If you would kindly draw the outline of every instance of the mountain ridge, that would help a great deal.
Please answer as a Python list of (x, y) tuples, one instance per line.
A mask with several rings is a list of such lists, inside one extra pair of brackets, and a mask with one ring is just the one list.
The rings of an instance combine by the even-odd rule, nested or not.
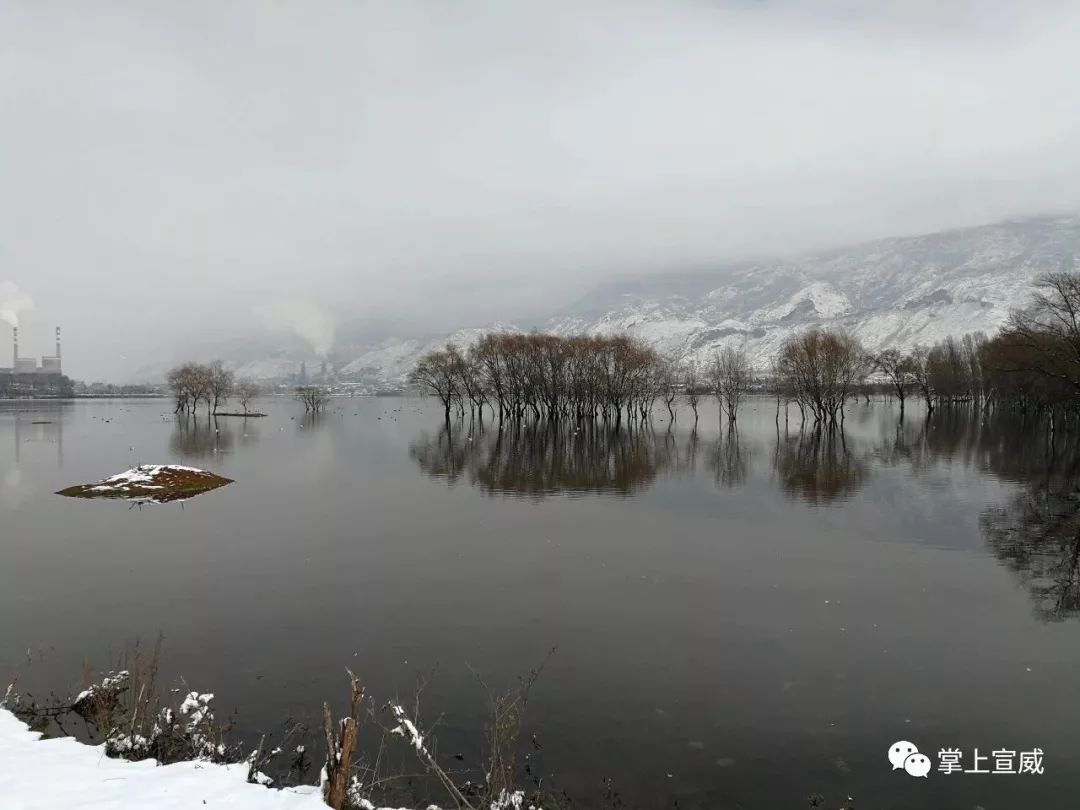
[[(465, 346), (487, 331), (524, 331), (533, 328), (565, 335), (626, 333), (646, 341), (662, 352), (703, 363), (719, 348), (732, 344), (746, 349), (755, 367), (765, 368), (789, 335), (813, 326), (847, 328), (871, 350), (892, 346), (905, 349), (967, 332), (993, 332), (1005, 322), (1010, 311), (1030, 300), (1033, 279), (1044, 272), (1080, 270), (1080, 213), (1017, 219), (925, 234), (889, 238), (812, 252), (801, 256), (720, 263), (710, 269), (655, 274), (599, 284), (538, 323), (465, 327), (437, 337), (391, 337), (334, 353), (332, 364), (336, 378), (369, 390), (400, 388), (418, 356), (449, 341)], [(271, 364), (264, 357), (231, 364), (239, 375), (257, 376), (260, 369), (288, 367), (280, 352)], [(294, 357), (295, 367), (306, 358), (309, 372), (320, 359)]]

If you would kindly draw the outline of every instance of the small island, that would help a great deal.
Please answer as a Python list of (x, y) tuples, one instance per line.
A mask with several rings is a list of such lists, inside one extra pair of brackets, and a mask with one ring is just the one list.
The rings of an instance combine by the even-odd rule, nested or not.
[(61, 490), (56, 493), (68, 497), (93, 498), (118, 498), (142, 502), (163, 503), (188, 499), (231, 483), (232, 480), (201, 469), (178, 465), (142, 465), (94, 483), (78, 485)]

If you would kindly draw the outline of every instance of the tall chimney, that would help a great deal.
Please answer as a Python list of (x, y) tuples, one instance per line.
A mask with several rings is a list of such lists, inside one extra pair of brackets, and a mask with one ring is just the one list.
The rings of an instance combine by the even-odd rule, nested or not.
[(13, 327), (13, 370), (18, 364), (19, 355), (18, 334), (18, 327)]
[(61, 332), (60, 327), (56, 327), (55, 332), (55, 356), (59, 362), (61, 355)]

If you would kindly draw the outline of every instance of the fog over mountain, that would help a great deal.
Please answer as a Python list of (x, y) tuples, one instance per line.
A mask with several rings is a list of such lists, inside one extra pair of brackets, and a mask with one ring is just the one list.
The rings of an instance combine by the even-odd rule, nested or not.
[[(47, 352), (54, 324), (64, 326), (66, 371), (82, 379), (130, 380), (187, 357), (226, 356), (240, 364), (328, 357), (344, 368), (392, 337), (382, 351), (495, 322), (568, 328), (649, 327), (673, 346), (696, 350), (729, 329), (767, 348), (773, 321), (894, 310), (918, 290), (933, 296), (929, 265), (884, 255), (880, 263), (838, 246), (1080, 209), (1080, 107), (1073, 101), (1080, 68), (1080, 6), (1064, 0), (930, 2), (926, 0), (631, 0), (603, 2), (330, 3), (67, 1), (9, 0), (0, 7), (0, 314), (20, 325), (27, 354)], [(991, 268), (982, 283), (975, 251), (944, 287), (965, 327), (994, 320), (1020, 276)], [(898, 316), (876, 315), (866, 334), (923, 335)], [(849, 258), (747, 261), (747, 257), (797, 257), (832, 248)], [(731, 275), (697, 283), (687, 267)], [(876, 305), (877, 272), (890, 279)]]
[[(391, 338), (335, 357), (338, 376), (378, 389), (399, 387), (419, 355), (450, 340), (465, 345), (485, 331), (541, 329), (561, 334), (631, 334), (674, 356), (704, 363), (723, 345), (746, 347), (756, 367), (765, 369), (785, 337), (812, 326), (849, 328), (870, 349), (929, 345), (947, 336), (979, 331), (991, 333), (1005, 322), (1010, 309), (1027, 304), (1035, 277), (1048, 271), (1080, 271), (1080, 214), (1009, 221), (987, 226), (885, 240), (788, 259), (722, 265), (683, 273), (668, 273), (605, 284), (539, 322), (498, 322), (426, 338)], [(298, 359), (279, 356), (276, 360), (261, 359), (239, 366), (242, 374), (278, 374), (296, 370)]]

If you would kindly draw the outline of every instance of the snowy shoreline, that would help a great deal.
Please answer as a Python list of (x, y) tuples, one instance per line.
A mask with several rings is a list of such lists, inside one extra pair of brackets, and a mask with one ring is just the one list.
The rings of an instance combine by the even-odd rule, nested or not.
[(56, 810), (62, 808), (94, 807), (100, 810), (203, 810), (216, 807), (227, 807), (233, 810), (318, 810), (326, 808), (318, 785), (278, 789), (265, 787), (247, 782), (248, 764), (221, 765), (200, 761), (189, 761), (160, 766), (155, 760), (129, 761), (106, 756), (103, 745), (88, 745), (69, 737), (44, 739), (6, 709), (0, 708), (0, 794), (4, 810)]
[[(162, 765), (152, 758), (134, 761), (107, 756), (105, 743), (90, 746), (72, 737), (44, 738), (0, 704), (0, 800), (3, 810), (52, 810), (87, 807), (103, 810), (202, 810), (209, 808), (229, 808), (233, 810), (327, 810), (321, 784), (274, 788), (262, 774), (256, 774), (256, 782), (249, 781), (249, 763), (219, 764), (197, 759)], [(395, 717), (400, 721), (399, 732), (418, 751), (428, 757), (421, 734), (400, 706), (393, 706)], [(503, 792), (490, 806), (490, 810), (541, 810), (525, 801), (522, 791)], [(409, 810), (405, 808), (377, 808), (370, 800), (353, 798), (350, 806), (362, 810)], [(442, 810), (432, 803), (425, 810)]]

